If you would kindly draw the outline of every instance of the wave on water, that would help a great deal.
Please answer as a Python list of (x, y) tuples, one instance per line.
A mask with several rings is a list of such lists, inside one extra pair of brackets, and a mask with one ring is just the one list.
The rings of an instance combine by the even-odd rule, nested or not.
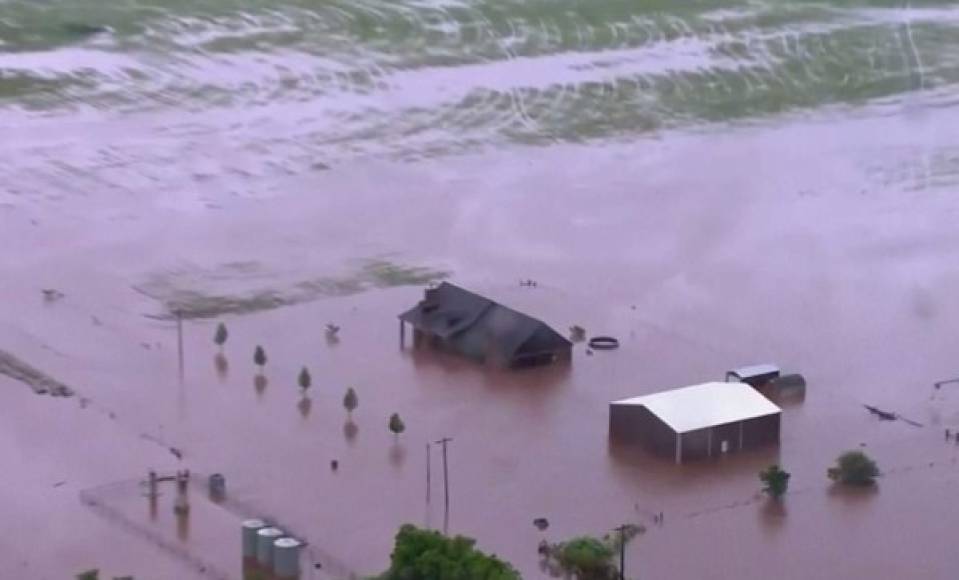
[(780, 113), (904, 98), (918, 92), (939, 96), (959, 81), (959, 8), (950, 2), (881, 0), (833, 2), (724, 0), (687, 3), (621, 0), (209, 0), (124, 0), (108, 3), (97, 0), (0, 0), (0, 116), (53, 116), (82, 113), (134, 116), (139, 113), (185, 115), (266, 110), (280, 133), (328, 160), (370, 154), (412, 159), (503, 143), (543, 143), (626, 137), (658, 129), (766, 118)]

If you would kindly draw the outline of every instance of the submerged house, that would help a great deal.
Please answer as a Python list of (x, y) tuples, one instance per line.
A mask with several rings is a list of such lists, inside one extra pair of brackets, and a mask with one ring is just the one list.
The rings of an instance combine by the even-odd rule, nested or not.
[(623, 440), (641, 442), (656, 453), (674, 457), (677, 464), (687, 459), (711, 457), (779, 442), (781, 409), (747, 383), (737, 382), (711, 382), (610, 402), (610, 435)]
[(572, 343), (543, 322), (452, 284), (443, 281), (438, 287), (426, 289), (424, 298), (416, 306), (400, 315), (400, 333), (401, 347), (405, 339), (405, 324), (413, 327), (414, 345), (427, 344), (439, 349), (458, 353), (482, 363), (512, 368), (547, 364), (559, 360), (568, 360), (571, 355)]

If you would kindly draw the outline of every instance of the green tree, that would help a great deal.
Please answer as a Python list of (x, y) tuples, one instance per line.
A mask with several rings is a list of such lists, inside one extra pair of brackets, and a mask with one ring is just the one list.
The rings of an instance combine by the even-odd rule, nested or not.
[(312, 381), (311, 376), (307, 368), (304, 366), (301, 370), (298, 376), (298, 384), (303, 392), (310, 388)]
[(268, 360), (265, 351), (261, 345), (257, 345), (255, 349), (254, 356), (254, 363), (260, 367), (260, 372), (262, 373), (264, 367)]
[(543, 543), (541, 549), (548, 569), (552, 570), (555, 575), (562, 575), (580, 580), (617, 580), (620, 576), (617, 561), (620, 549), (637, 536), (645, 532), (645, 528), (638, 525), (626, 525), (621, 532), (618, 530), (599, 538), (588, 536), (579, 536), (567, 541), (553, 544)]
[(609, 543), (594, 537), (586, 536), (580, 536), (567, 541), (546, 546), (546, 557), (552, 568), (558, 573), (581, 580), (618, 580), (619, 574), (614, 560), (617, 553)]
[(393, 413), (389, 419), (388, 427), (391, 432), (398, 438), (399, 435), (405, 431), (405, 424), (397, 413)]
[(463, 536), (449, 537), (432, 530), (423, 530), (408, 524), (401, 527), (396, 536), (394, 549), (391, 555), (391, 567), (377, 578), (381, 580), (520, 580), (520, 575), (511, 565), (492, 555), (488, 555), (475, 549), (475, 540)]
[(346, 410), (350, 415), (358, 406), (358, 397), (355, 391), (352, 387), (349, 387), (343, 398), (343, 405)]
[(843, 452), (837, 459), (836, 466), (829, 468), (826, 473), (831, 480), (844, 484), (856, 486), (869, 486), (874, 484), (876, 479), (880, 474), (877, 464), (863, 452), (858, 450)]
[(220, 347), (221, 351), (223, 347), (227, 341), (229, 335), (226, 327), (224, 323), (220, 322), (217, 327), (215, 333), (214, 338), (214, 342)]
[(774, 465), (769, 466), (764, 470), (759, 473), (759, 479), (764, 483), (763, 491), (771, 497), (775, 499), (781, 498), (786, 492), (788, 488), (788, 484), (791, 474), (782, 469), (779, 465)]

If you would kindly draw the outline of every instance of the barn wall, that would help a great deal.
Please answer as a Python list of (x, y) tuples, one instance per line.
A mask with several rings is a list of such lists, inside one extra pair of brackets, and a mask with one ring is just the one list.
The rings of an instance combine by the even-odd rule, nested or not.
[(675, 449), (676, 433), (646, 408), (642, 406), (618, 405), (610, 404), (610, 435), (620, 441), (638, 443), (658, 454), (669, 456), (673, 456)]
[(712, 451), (714, 456), (718, 456), (722, 455), (722, 441), (728, 441), (728, 452), (732, 453), (739, 450), (739, 445), (740, 423), (736, 422), (734, 423), (724, 424), (713, 427), (713, 436), (712, 441), (713, 447)]
[[(722, 441), (728, 441), (728, 453), (734, 453), (740, 451), (740, 425), (742, 425), (742, 449), (746, 450), (779, 442), (780, 414), (754, 419), (749, 421), (724, 424), (689, 432), (683, 434), (683, 442), (682, 457), (683, 461), (703, 459), (710, 457), (720, 457), (722, 453)], [(712, 436), (708, 433), (712, 430)]]
[(781, 414), (776, 414), (745, 421), (743, 424), (743, 448), (752, 448), (779, 442)]
[(682, 438), (682, 461), (701, 459), (708, 457), (709, 451), (709, 428), (683, 433)]

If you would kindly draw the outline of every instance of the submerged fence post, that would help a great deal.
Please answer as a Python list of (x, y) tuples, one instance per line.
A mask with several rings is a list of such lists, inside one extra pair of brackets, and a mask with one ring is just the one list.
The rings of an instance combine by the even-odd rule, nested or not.
[(184, 375), (184, 360), (183, 341), (182, 318), (182, 310), (178, 308), (175, 312), (177, 323), (177, 333), (178, 355), (178, 366), (180, 379), (182, 380)]

